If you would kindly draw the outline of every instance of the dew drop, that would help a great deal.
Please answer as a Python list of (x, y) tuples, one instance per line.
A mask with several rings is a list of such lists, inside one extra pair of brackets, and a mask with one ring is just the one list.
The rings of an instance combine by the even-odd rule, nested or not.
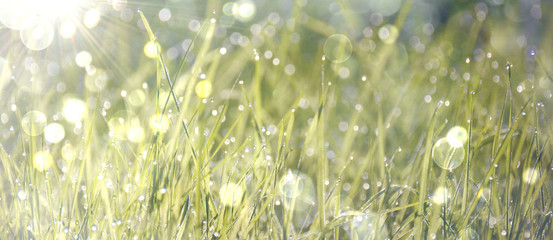
[(27, 196), (27, 194), (24, 190), (20, 190), (17, 195), (19, 196), (17, 197), (21, 200), (26, 200)]

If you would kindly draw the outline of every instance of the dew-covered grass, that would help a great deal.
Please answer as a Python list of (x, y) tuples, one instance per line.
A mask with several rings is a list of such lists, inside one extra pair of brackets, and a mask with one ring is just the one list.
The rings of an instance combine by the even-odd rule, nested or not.
[(553, 41), (552, 3), (547, 1), (460, 1), (262, 0), (74, 1), (23, 1), (0, 1), (0, 239), (550, 239), (553, 210), (553, 127), (551, 106), (553, 94)]

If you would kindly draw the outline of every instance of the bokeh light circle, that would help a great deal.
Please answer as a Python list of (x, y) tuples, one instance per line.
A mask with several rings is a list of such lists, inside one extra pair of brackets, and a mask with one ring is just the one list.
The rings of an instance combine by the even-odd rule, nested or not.
[(452, 145), (457, 145), (455, 146), (467, 144), (468, 139), (468, 133), (466, 129), (460, 126), (455, 126), (449, 130), (446, 137), (450, 143)]
[(72, 123), (76, 123), (81, 121), (85, 116), (87, 112), (87, 108), (85, 103), (82, 100), (74, 98), (67, 98), (64, 100), (64, 104), (62, 114), (67, 121)]
[(110, 134), (117, 138), (121, 140), (130, 140), (134, 142), (141, 142), (144, 138), (144, 131), (140, 125), (140, 121), (136, 114), (130, 111), (123, 110), (117, 112), (112, 116), (108, 122), (108, 125), (110, 129)]
[(212, 83), (207, 80), (203, 80), (201, 81), (200, 81), (196, 84), (195, 91), (198, 97), (202, 98), (206, 98), (209, 97), (212, 91)]
[(377, 215), (372, 213), (369, 213), (365, 215), (360, 215), (354, 216), (350, 224), (345, 224), (344, 228), (348, 235), (350, 239), (386, 239), (389, 235), (384, 219)]
[(101, 18), (101, 14), (98, 10), (94, 9), (91, 9), (85, 13), (83, 20), (83, 24), (88, 28), (91, 29), (97, 26)]
[(72, 22), (71, 21), (62, 22), (59, 28), (59, 32), (62, 37), (67, 39), (73, 37), (75, 34), (77, 29), (76, 25)]
[(93, 72), (89, 72), (85, 77), (85, 85), (87, 89), (88, 90), (92, 92), (97, 92), (105, 88), (110, 78), (108, 74), (105, 70), (98, 68)]
[(447, 138), (440, 138), (434, 145), (432, 149), (432, 157), (434, 161), (440, 168), (448, 170), (452, 170), (458, 167), (463, 162), (465, 154), (464, 147), (460, 145), (451, 144)]
[(220, 188), (219, 193), (220, 201), (223, 205), (228, 206), (233, 206), (235, 207), (239, 205), (241, 201), (242, 197), (244, 193), (244, 189), (240, 185), (230, 182), (232, 183), (225, 184)]
[(249, 0), (242, 0), (233, 5), (232, 12), (235, 18), (241, 21), (248, 21), (254, 17), (256, 11), (256, 7), (253, 1)]
[(135, 107), (139, 107), (143, 105), (144, 104), (146, 100), (146, 96), (145, 92), (141, 89), (135, 89), (128, 94), (127, 100), (129, 104)]
[(68, 162), (72, 162), (75, 158), (76, 157), (76, 153), (74, 148), (69, 142), (62, 147), (61, 152), (62, 158)]
[(536, 183), (540, 176), (540, 172), (537, 170), (533, 168), (529, 168), (524, 170), (522, 178), (523, 182), (528, 184), (532, 184)]
[(47, 123), (47, 118), (45, 114), (39, 111), (34, 110), (26, 113), (23, 117), (21, 121), (21, 125), (24, 132), (29, 135), (32, 136), (37, 136), (43, 133), (45, 127)]
[(451, 196), (448, 189), (444, 187), (438, 187), (434, 192), (431, 199), (434, 204), (438, 205), (442, 205), (448, 202)]
[(32, 50), (39, 51), (45, 49), (50, 46), (53, 40), (54, 36), (54, 28), (48, 19), (39, 17), (36, 17), (29, 26), (21, 30), (20, 31), (20, 36), (21, 40), (26, 47)]
[(351, 56), (352, 50), (352, 44), (348, 37), (342, 34), (334, 34), (327, 38), (324, 44), (323, 49), (326, 58), (333, 62), (338, 63), (344, 62)]
[(89, 52), (85, 51), (81, 51), (76, 55), (75, 60), (76, 64), (80, 67), (84, 68), (88, 66), (92, 63), (92, 56)]
[(381, 40), (385, 43), (388, 44), (394, 44), (399, 36), (399, 30), (393, 25), (391, 25), (389, 24), (382, 27), (378, 30), (378, 35)]
[(150, 120), (150, 127), (156, 132), (161, 132), (163, 133), (167, 131), (169, 127), (169, 120), (167, 116), (166, 115), (156, 114), (152, 116)]
[(41, 151), (34, 155), (33, 162), (34, 167), (39, 171), (41, 172), (46, 170), (52, 166), (53, 164), (53, 159), (49, 152)]
[(46, 141), (47, 141), (51, 143), (57, 143), (61, 141), (65, 136), (65, 130), (63, 126), (61, 124), (57, 123), (51, 123), (46, 126), (44, 133)]
[(291, 198), (295, 198), (299, 196), (303, 190), (304, 186), (304, 181), (306, 180), (302, 177), (298, 177), (290, 171), (288, 173), (281, 178), (278, 184), (278, 189), (281, 195), (282, 196), (290, 199)]
[(167, 8), (163, 8), (159, 11), (158, 15), (159, 19), (164, 22), (169, 21), (172, 15), (171, 10)]
[(149, 58), (151, 58), (156, 59), (159, 55), (161, 52), (161, 47), (159, 43), (158, 42), (150, 41), (147, 43), (146, 43), (143, 50), (145, 55)]
[(316, 189), (314, 184), (310, 177), (303, 173), (298, 174), (289, 169), (288, 173), (283, 176), (279, 180), (278, 185), (278, 189), (283, 201), (286, 208), (291, 209), (295, 212), (299, 213), (304, 216), (294, 220), (299, 222), (296, 223), (301, 223), (307, 219), (311, 220), (308, 215), (309, 211), (314, 208), (317, 200), (316, 193)]

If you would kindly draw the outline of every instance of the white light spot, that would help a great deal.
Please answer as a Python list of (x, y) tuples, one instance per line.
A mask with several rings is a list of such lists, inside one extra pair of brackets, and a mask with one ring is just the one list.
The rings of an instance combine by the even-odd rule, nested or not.
[(170, 19), (172, 15), (170, 9), (166, 8), (164, 8), (160, 10), (158, 16), (161, 21), (166, 22)]

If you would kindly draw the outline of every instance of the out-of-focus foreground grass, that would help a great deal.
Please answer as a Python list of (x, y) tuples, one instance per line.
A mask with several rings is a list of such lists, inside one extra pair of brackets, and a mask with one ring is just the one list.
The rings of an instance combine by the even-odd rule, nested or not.
[(21, 1), (0, 1), (0, 181), (0, 238), (5, 239), (184, 239), (268, 239), (550, 239), (553, 196), (552, 165), (553, 43), (553, 3), (548, 1), (330, 0), (240, 0), (235, 2), (215, 0), (121, 1), (48, 1), (27, 0)]

